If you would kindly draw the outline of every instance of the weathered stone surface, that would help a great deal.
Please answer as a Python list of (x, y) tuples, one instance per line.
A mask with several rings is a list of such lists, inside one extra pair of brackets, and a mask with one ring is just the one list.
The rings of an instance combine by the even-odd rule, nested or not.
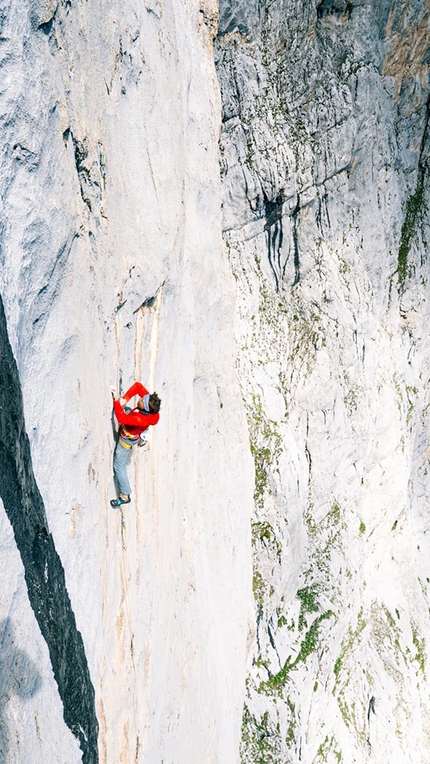
[(248, 3), (221, 1), (216, 57), (223, 104), (223, 126), (220, 149), (223, 190), (224, 235), (238, 289), (236, 332), (239, 349), (239, 374), (247, 407), (256, 481), (253, 529), (254, 559), (255, 632), (249, 659), (248, 690), (243, 723), (242, 762), (305, 762), (377, 760), (424, 762), (429, 758), (428, 713), (428, 501), (428, 386), (429, 348), (425, 327), (428, 323), (428, 115), (429, 13), (425, 2), (273, 2), (259, 4), (259, 13), (247, 16)]
[[(12, 1), (2, 8), (0, 51), (2, 61), (0, 186), (2, 203), (0, 290), (4, 302), (8, 336), (17, 365), (34, 474), (46, 512), (49, 531), (65, 573), (65, 583), (94, 688), (100, 761), (183, 764), (238, 761), (249, 606), (251, 599), (250, 516), (252, 505), (252, 459), (249, 451), (245, 415), (235, 371), (234, 282), (222, 243), (218, 143), (221, 111), (212, 48), (218, 10), (214, 1), (173, 3), (169, 0), (38, 3)], [(24, 602), (28, 639), (43, 656), (39, 681), (25, 697), (16, 693), (7, 709), (8, 762), (22, 762), (22, 738), (35, 742), (35, 718), (53, 719), (56, 729), (51, 739), (42, 723), (35, 752), (25, 761), (70, 764), (80, 759), (78, 744), (61, 719), (63, 710), (39, 631), (26, 599), (22, 569), (12, 553), (15, 568), (2, 597), (0, 619), (12, 618), (22, 651), (22, 631), (16, 626)], [(111, 384), (118, 386), (120, 375), (125, 388), (136, 378), (158, 392), (163, 402), (159, 426), (151, 433), (149, 454), (135, 453), (130, 468), (134, 499), (121, 516), (108, 505), (114, 494), (112, 467)], [(1, 526), (11, 533), (5, 514)]]
[[(47, 576), (37, 576), (43, 607), (57, 587), (84, 648), (76, 663), (89, 666), (90, 733), (71, 722), (44, 626), (49, 623), (29, 593), (28, 557), (22, 562), (8, 517), (18, 526), (33, 515), (12, 508), (5, 456), (2, 466), (0, 641), (3, 655), (0, 692), (0, 764), (75, 764), (94, 747), (94, 711), (99, 725), (98, 758), (105, 764), (202, 764), (389, 761), (427, 764), (429, 758), (428, 569), (429, 444), (428, 165), (429, 12), (425, 0), (224, 0), (146, 1), (8, 0), (1, 10), (0, 290), (6, 317), (2, 346), (17, 363), (12, 395), (2, 388), (2, 454), (16, 454), (29, 435), (25, 460), (15, 460), (14, 486), (30, 480), (42, 522), (37, 544), (50, 549)], [(163, 399), (160, 423), (151, 434), (149, 454), (135, 453), (130, 468), (134, 500), (120, 515), (108, 506), (113, 493), (110, 388), (139, 378)], [(58, 577), (48, 575), (54, 551)]]
[[(0, 299), (0, 495), (12, 529), (23, 567), (29, 602), (49, 651), (50, 660), (63, 706), (64, 721), (80, 743), (83, 764), (98, 764), (98, 724), (95, 710), (94, 693), (81, 634), (77, 631), (75, 619), (66, 587), (64, 571), (51, 535), (41, 495), (34, 477), (28, 438), (23, 415), (23, 405), (18, 372), (8, 338), (3, 303)], [(14, 646), (14, 626), (9, 616), (2, 623), (2, 640), (11, 665), (4, 668), (2, 693), (7, 701), (13, 685), (9, 672), (14, 676), (18, 696), (31, 699), (40, 687), (41, 676), (25, 652)], [(9, 757), (9, 736), (6, 723), (2, 732), (4, 761), (12, 761), (15, 755), (14, 749)], [(17, 677), (12, 666), (20, 663)], [(35, 710), (35, 720), (37, 728), (37, 714)]]

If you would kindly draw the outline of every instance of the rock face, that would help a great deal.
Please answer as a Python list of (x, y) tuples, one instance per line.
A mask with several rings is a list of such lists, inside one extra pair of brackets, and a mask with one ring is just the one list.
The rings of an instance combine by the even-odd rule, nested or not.
[[(0, 433), (0, 448), (2, 479), (0, 490), (5, 509), (14, 533), (14, 538), (23, 564), (29, 601), (49, 650), (50, 658), (59, 693), (63, 703), (66, 724), (78, 738), (83, 753), (82, 761), (89, 764), (97, 760), (98, 725), (94, 703), (94, 691), (89, 673), (82, 637), (78, 631), (66, 586), (64, 572), (49, 529), (43, 502), (33, 474), (28, 437), (25, 428), (22, 399), (18, 371), (8, 338), (3, 305), (0, 299), (0, 342), (1, 354), (0, 377)], [(24, 664), (16, 681), (18, 686), (30, 684), (28, 695), (33, 695), (40, 683), (36, 672), (34, 681), (26, 682), (26, 673), (33, 673)], [(10, 637), (12, 631), (10, 622), (7, 618), (3, 623), (3, 638)]]
[[(429, 321), (429, 8), (425, 0), (225, 0), (158, 0), (88, 3), (83, 0), (8, 0), (1, 11), (0, 298), (0, 549), (1, 598), (0, 764), (239, 764), (267, 764), (386, 761), (427, 764), (430, 758), (429, 649)], [(120, 512), (113, 510), (111, 386), (125, 390), (136, 378), (158, 392), (164, 404), (147, 453), (133, 453), (130, 468), (134, 500)]]
[(238, 290), (236, 330), (239, 375), (247, 409), (251, 448), (255, 464), (255, 509), (253, 521), (255, 628), (248, 664), (247, 694), (243, 719), (241, 755), (243, 763), (262, 762), (427, 762), (430, 756), (429, 649), (429, 357), (428, 246), (429, 174), (429, 10), (426, 2), (380, 2), (339, 0), (252, 2), (222, 0), (215, 56), (223, 103), (221, 154), (224, 236)]
[[(6, 321), (1, 324), (2, 391), (0, 405), (1, 559), (2, 587), (0, 606), (2, 659), (0, 754), (1, 764), (73, 764), (77, 762), (193, 764), (237, 761), (245, 683), (247, 623), (252, 594), (250, 549), (253, 472), (245, 414), (235, 370), (234, 321), (235, 287), (222, 239), (218, 144), (221, 114), (212, 43), (217, 24), (216, 4), (159, 0), (91, 3), (12, 0), (2, 8), (0, 49), (2, 64), (1, 114), (2, 140), (0, 181), (2, 205), (0, 289)], [(113, 437), (110, 386), (125, 388), (136, 378), (158, 392), (163, 401), (160, 422), (150, 435), (150, 453), (135, 453), (130, 468), (134, 500), (121, 515), (108, 504), (114, 493), (112, 470)]]

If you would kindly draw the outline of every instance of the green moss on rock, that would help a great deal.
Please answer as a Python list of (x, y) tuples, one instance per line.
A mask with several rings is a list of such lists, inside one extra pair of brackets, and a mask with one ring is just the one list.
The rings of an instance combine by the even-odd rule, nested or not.
[(402, 287), (408, 275), (408, 260), (412, 238), (415, 234), (418, 220), (426, 211), (427, 207), (424, 196), (424, 177), (421, 173), (415, 192), (409, 198), (406, 205), (406, 213), (402, 228), (398, 256), (398, 260), (397, 273), (399, 286)]

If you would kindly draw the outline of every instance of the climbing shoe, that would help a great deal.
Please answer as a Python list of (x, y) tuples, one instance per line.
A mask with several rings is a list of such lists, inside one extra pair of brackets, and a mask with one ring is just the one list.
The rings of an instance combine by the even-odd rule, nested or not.
[(122, 499), (124, 498), (119, 497), (116, 499), (111, 500), (110, 503), (112, 507), (118, 507), (122, 505), (122, 504), (126, 504), (131, 502), (131, 500), (130, 496), (126, 499)]

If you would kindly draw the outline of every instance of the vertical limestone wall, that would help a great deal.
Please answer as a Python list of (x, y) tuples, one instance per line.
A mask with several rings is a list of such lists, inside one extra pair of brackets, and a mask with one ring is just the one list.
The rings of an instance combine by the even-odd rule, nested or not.
[[(247, 623), (251, 594), (250, 521), (253, 475), (245, 415), (235, 369), (234, 321), (235, 287), (222, 239), (218, 146), (221, 113), (212, 46), (217, 24), (217, 4), (160, 0), (88, 3), (13, 0), (5, 5), (1, 17), (1, 234), (0, 289), (7, 321), (1, 359), (10, 345), (18, 376), (1, 405), (15, 407), (22, 393), (22, 418), (2, 418), (1, 446), (13, 471), (0, 476), (26, 496), (26, 527), (40, 545), (53, 545), (64, 572), (64, 585), (88, 666), (98, 726), (98, 747), (87, 751), (85, 761), (181, 764), (237, 761), (245, 681)], [(1, 523), (2, 552), (1, 639), (17, 682), (4, 678), (0, 698), (1, 762), (81, 762), (86, 734), (79, 697), (76, 724), (67, 713), (67, 699), (53, 673), (52, 648), (37, 625), (53, 613), (32, 611), (27, 591), (31, 561), (21, 555), (9, 491), (4, 490)], [(157, 391), (163, 400), (159, 426), (149, 434), (150, 452), (134, 454), (130, 468), (134, 501), (121, 513), (111, 508), (113, 435), (110, 388), (121, 380), (125, 389), (135, 378)], [(33, 522), (31, 496), (25, 492), (32, 473), (40, 495), (42, 524)], [(49, 566), (39, 579), (42, 590), (52, 583)], [(53, 628), (68, 645), (69, 627)], [(28, 447), (18, 449), (16, 427)]]
[[(148, 0), (144, 2), (9, 0), (1, 11), (0, 293), (1, 297), (0, 503), (0, 636), (3, 660), (0, 690), (0, 764), (21, 762), (187, 764), (363, 762), (381, 760), (427, 764), (429, 752), (428, 606), (428, 381), (428, 97), (429, 15), (425, 1), (321, 0), (260, 2)], [(121, 514), (111, 509), (113, 442), (110, 387), (126, 387), (137, 377), (163, 398), (160, 423), (150, 436), (150, 452), (132, 455), (133, 502)]]
[(248, 662), (247, 697), (244, 709), (241, 754), (243, 764), (380, 761), (423, 763), (429, 759), (429, 459), (428, 138), (429, 11), (427, 3), (326, 0), (250, 2), (222, 0), (215, 54), (224, 110), (220, 147), (224, 236), (238, 291), (236, 334), (239, 350), (238, 370), (246, 405), (256, 480), (253, 523), (255, 626)]

